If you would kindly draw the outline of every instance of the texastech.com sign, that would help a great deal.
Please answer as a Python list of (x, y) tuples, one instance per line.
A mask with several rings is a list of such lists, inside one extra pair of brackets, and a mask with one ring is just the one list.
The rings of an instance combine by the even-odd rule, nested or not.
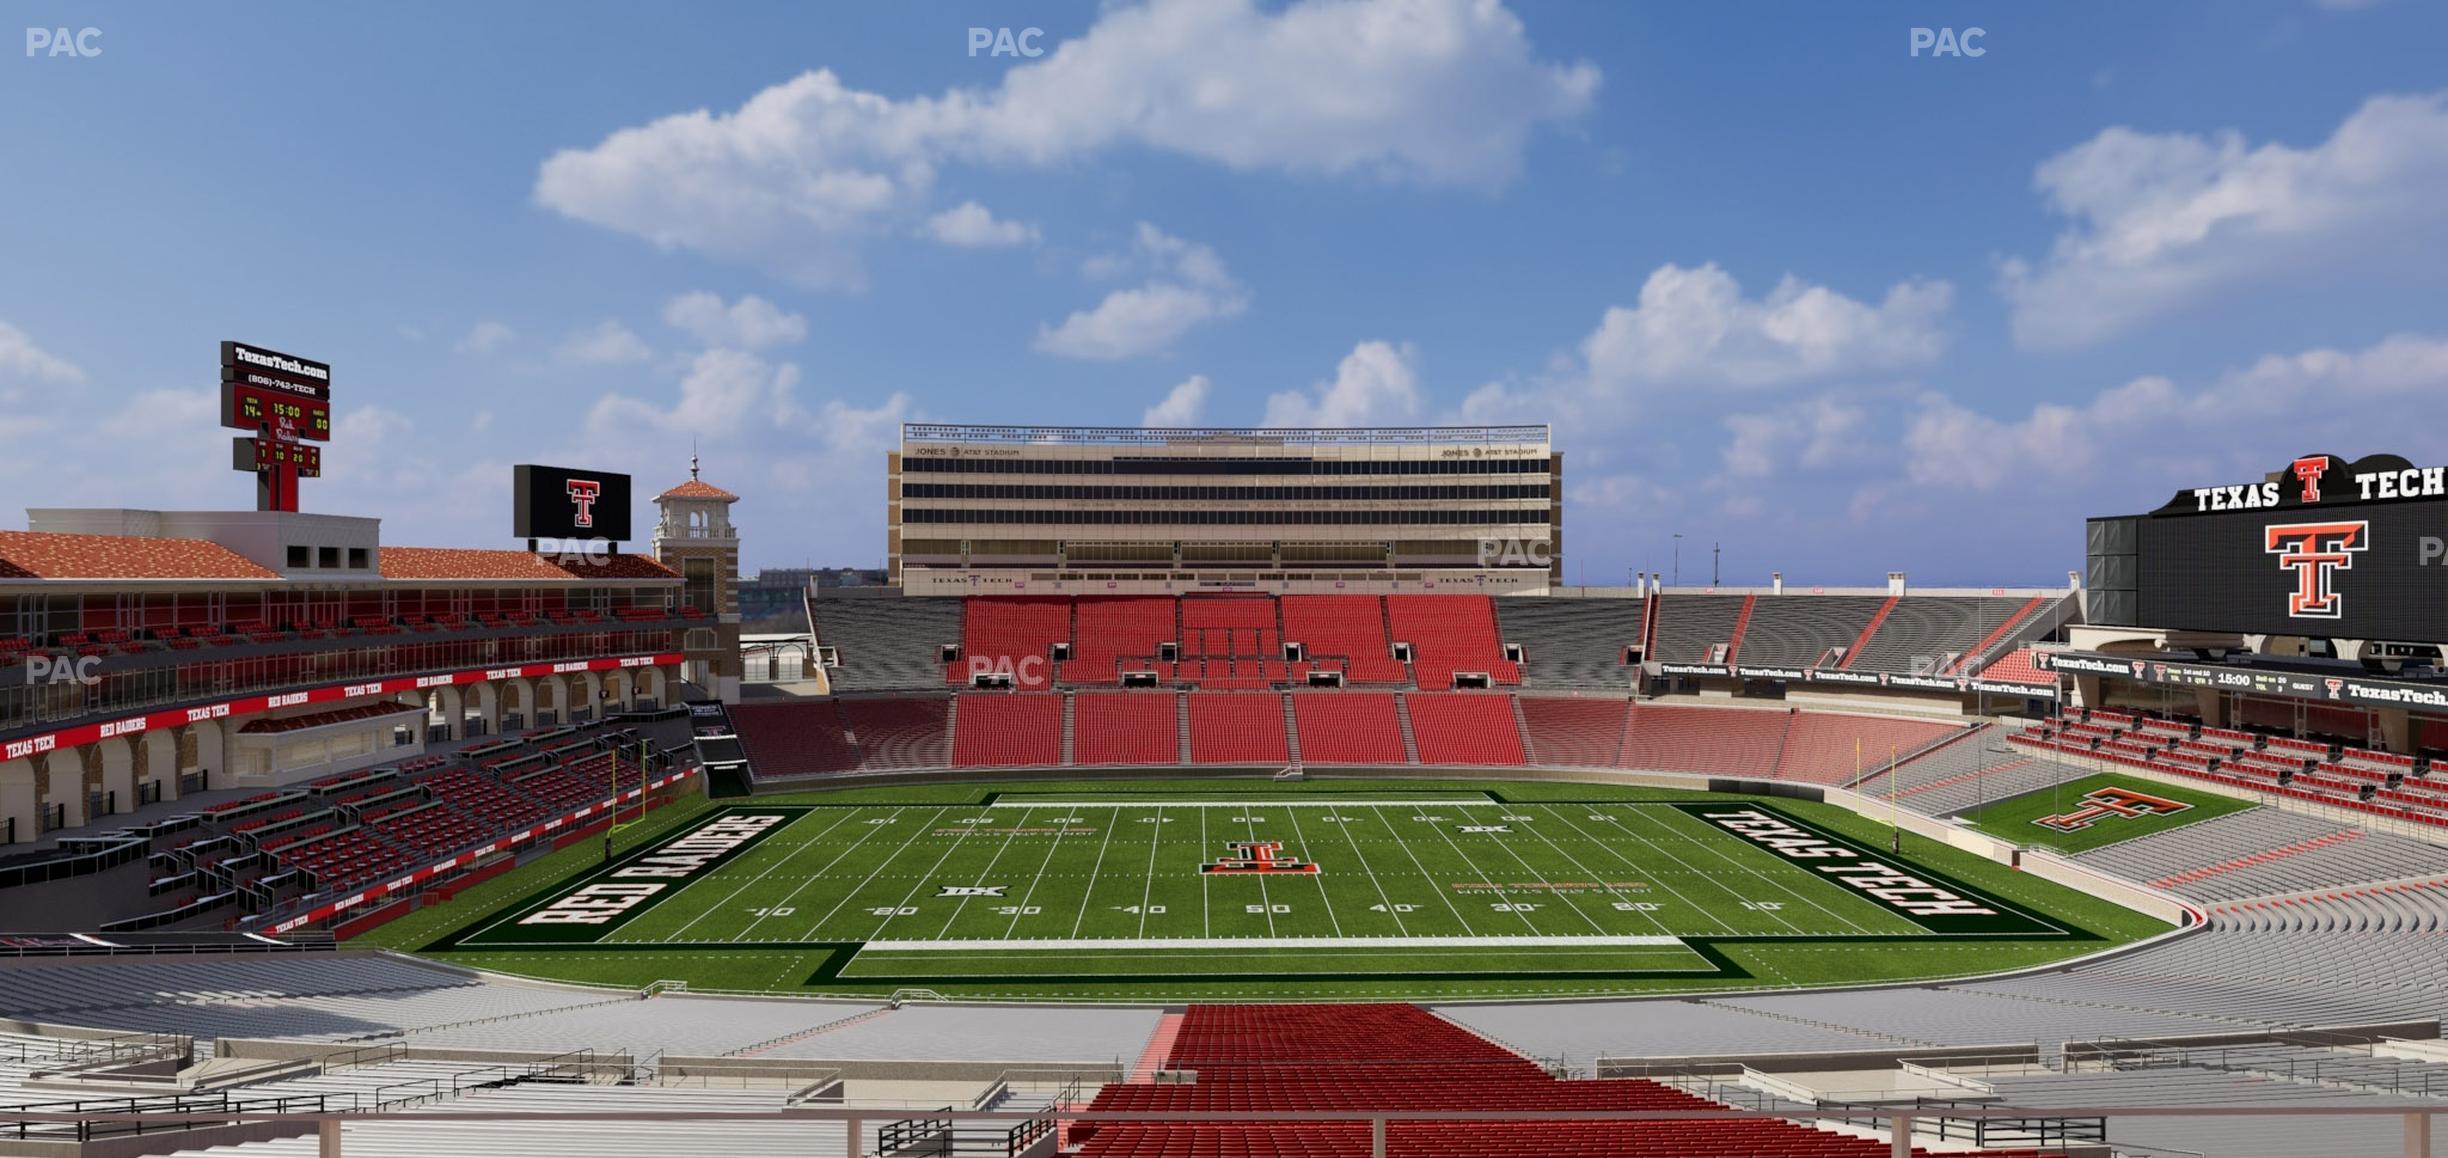
[(1941, 676), (1794, 667), (1665, 662), (1658, 664), (1661, 674), (1868, 686), (1891, 689), (2054, 699), (2058, 697), (2058, 688), (2053, 684), (2028, 684), (1950, 676)]
[(2043, 670), (2073, 674), (2109, 676), (2141, 683), (2201, 688), (2252, 695), (2335, 701), (2366, 705), (2437, 709), (2448, 708), (2448, 685), (2263, 668), (2173, 663), (2101, 653), (2065, 652), (2035, 652), (2034, 661)]
[(809, 810), (806, 806), (731, 809), (680, 834), (647, 847), (591, 873), (572, 886), (556, 888), (505, 919), (464, 938), (458, 943), (473, 946), (595, 942), (684, 886), (716, 871)]
[(1937, 934), (2025, 936), (2063, 936), (2067, 930), (2032, 915), (2022, 909), (1923, 868), (1883, 854), (1874, 855), (1858, 844), (1762, 804), (1678, 803), (1674, 807), (1781, 858)]

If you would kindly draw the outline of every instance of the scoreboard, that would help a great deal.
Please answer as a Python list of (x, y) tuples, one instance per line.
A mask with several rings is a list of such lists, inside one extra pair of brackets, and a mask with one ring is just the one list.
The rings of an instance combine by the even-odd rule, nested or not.
[(222, 426), (244, 429), (270, 429), (287, 432), (297, 438), (325, 441), (331, 436), (330, 404), (328, 400), (303, 397), (225, 382), (222, 388)]
[(233, 469), (257, 475), (259, 511), (297, 511), (297, 480), (321, 476), (321, 448), (307, 444), (327, 441), (331, 438), (330, 367), (323, 363), (243, 343), (228, 341), (220, 343), (221, 425), (252, 433), (232, 439)]
[(2170, 629), (2435, 643), (2448, 642), (2448, 468), (2419, 468), (2394, 455), (2373, 455), (2353, 462), (2329, 455), (2306, 455), (2260, 481), (2187, 490), (2147, 515), (2091, 520), (2089, 561), (2097, 623)]

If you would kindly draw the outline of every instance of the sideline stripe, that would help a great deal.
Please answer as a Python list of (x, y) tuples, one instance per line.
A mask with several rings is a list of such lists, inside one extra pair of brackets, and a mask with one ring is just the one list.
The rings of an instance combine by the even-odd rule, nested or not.
[(1495, 800), (1447, 797), (1427, 800), (1369, 799), (1340, 800), (1320, 799), (1284, 800), (1258, 799), (1206, 801), (1165, 798), (1128, 801), (1048, 801), (1032, 799), (999, 799), (986, 807), (998, 809), (1115, 808), (1229, 808), (1251, 812), (1269, 808), (1359, 808), (1379, 805), (1417, 807), (1442, 806), (1464, 807), (1496, 804)]
[(1534, 947), (1683, 946), (1683, 938), (1657, 935), (1611, 935), (1387, 936), (1322, 936), (1300, 937), (1053, 939), (870, 940), (864, 944), (869, 952), (1015, 950), (1208, 949), (1330, 948)]

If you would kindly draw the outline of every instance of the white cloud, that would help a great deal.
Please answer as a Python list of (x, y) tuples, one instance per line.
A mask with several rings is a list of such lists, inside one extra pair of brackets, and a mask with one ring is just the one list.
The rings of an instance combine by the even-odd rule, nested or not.
[(1023, 222), (995, 218), (990, 211), (976, 201), (968, 201), (928, 218), (925, 228), (926, 234), (942, 244), (970, 248), (1003, 247), (1034, 243), (1040, 236), (1037, 226)]
[(2167, 447), (2199, 447), (2177, 470), (2230, 469), (2256, 476), (2286, 455), (2333, 447), (2350, 454), (2376, 430), (2396, 430), (2430, 445), (2377, 447), (2415, 455), (2448, 452), (2448, 444), (2427, 424), (2406, 425), (2406, 413), (2439, 397), (2448, 380), (2448, 339), (2397, 335), (2357, 353), (2322, 348), (2294, 355), (2271, 355), (2191, 392), (2164, 376), (2139, 377), (2077, 405), (2041, 404), (2017, 419), (1992, 418), (1940, 395), (1923, 396), (1903, 435), (1905, 476), (1911, 483), (1984, 492), (2086, 477), (2104, 464), (2120, 464), (2116, 475), (2130, 479), (2136, 464), (2167, 463)]
[(1399, 347), (1383, 341), (1363, 341), (1338, 364), (1335, 379), (1317, 384), (1307, 393), (1293, 391), (1274, 394), (1268, 400), (1262, 425), (1274, 428), (1404, 425), (1417, 422), (1424, 406), (1414, 366), (1415, 353), (1408, 345)]
[(1668, 264), (1653, 271), (1643, 284), (1637, 305), (1610, 307), (1580, 349), (1591, 387), (1603, 393), (1676, 385), (1759, 387), (1919, 365), (1935, 360), (1946, 346), (1942, 325), (1953, 293), (1947, 282), (1916, 280), (1897, 283), (1876, 306), (1788, 275), (1763, 299), (1745, 299), (1735, 279), (1713, 263), (1692, 269)]
[(649, 361), (654, 353), (643, 339), (618, 321), (606, 320), (593, 326), (572, 333), (558, 349), (557, 356), (563, 361), (587, 365), (622, 365)]
[(666, 304), (662, 319), (669, 325), (690, 334), (710, 346), (752, 350), (804, 341), (807, 331), (805, 319), (799, 314), (787, 312), (756, 295), (746, 295), (727, 307), (718, 295), (700, 290), (674, 298)]
[(1158, 404), (1144, 410), (1140, 424), (1145, 427), (1162, 428), (1194, 427), (1201, 424), (1206, 402), (1211, 393), (1211, 382), (1205, 375), (1195, 375), (1172, 388)]
[(79, 367), (39, 348), (25, 332), (10, 324), (0, 322), (0, 376), (47, 384), (71, 385), (83, 382), (86, 374)]
[(1211, 248), (1176, 238), (1143, 221), (1137, 227), (1131, 252), (1091, 263), (1101, 272), (1135, 267), (1150, 271), (1150, 279), (1138, 287), (1114, 291), (1091, 309), (1072, 312), (1058, 327), (1041, 324), (1033, 347), (1043, 353), (1090, 360), (1116, 360), (1158, 352), (1197, 324), (1236, 315), (1246, 308), (1248, 297)]
[(1789, 465), (1818, 470), (1858, 457), (1866, 415), (1859, 406), (1827, 395), (1761, 413), (1729, 415), (1723, 422), (1731, 437), (1720, 458), (1725, 473), (1736, 478), (1764, 479), (1780, 473)]
[(2040, 164), (2034, 182), (2053, 211), (2071, 220), (2041, 260), (2009, 259), (2001, 267), (2000, 288), (2012, 307), (2016, 342), (2030, 348), (2069, 348), (2095, 343), (2241, 282), (2275, 281), (2308, 268), (2333, 266), (2362, 252), (2409, 251), (2409, 235), (2436, 236), (2448, 217), (2448, 94), (2375, 96), (2344, 120), (2325, 142), (2304, 150), (2273, 142), (2250, 148), (2240, 135), (2149, 134), (2117, 126)]
[(590, 410), (585, 427), (592, 434), (609, 435), (642, 430), (733, 437), (758, 427), (799, 426), (805, 415), (792, 397), (799, 373), (794, 364), (775, 365), (750, 352), (717, 348), (696, 355), (680, 385), (679, 397), (668, 410), (626, 395), (606, 395)]
[(1591, 106), (1601, 76), (1593, 65), (1540, 61), (1519, 18), (1495, 0), (1303, 0), (1269, 11), (1252, 0), (1153, 0), (1106, 9), (1083, 35), (1004, 73), (998, 85), (900, 99), (851, 88), (829, 69), (810, 72), (758, 92), (732, 113), (693, 110), (617, 131), (590, 148), (565, 149), (542, 163), (533, 193), (539, 204), (573, 218), (675, 248), (754, 265), (813, 286), (856, 287), (864, 280), (856, 242), (887, 224), (916, 217), (945, 164), (1056, 166), (1109, 149), (1140, 146), (1203, 159), (1232, 169), (1363, 175), (1437, 185), (1496, 188), (1518, 173), (1530, 133), (1541, 124), (1578, 117)]
[(486, 320), (474, 324), (454, 347), (457, 352), (478, 356), (487, 356), (505, 349), (516, 341), (516, 332), (509, 326), (498, 321)]

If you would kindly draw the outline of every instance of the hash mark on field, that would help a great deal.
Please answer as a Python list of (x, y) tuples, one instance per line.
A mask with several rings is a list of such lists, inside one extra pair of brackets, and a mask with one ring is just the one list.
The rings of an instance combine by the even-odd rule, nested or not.
[[(1736, 858), (1728, 848), (1738, 843), (1724, 838), (1722, 833), (1711, 832), (1712, 840), (1699, 842), (1699, 846), (1726, 863), (1742, 870), (1788, 896), (1840, 922), (1858, 932), (1871, 933), (1876, 931), (1842, 914), (1829, 908), (1801, 890), (1746, 865)], [(1701, 825), (1700, 821), (1675, 811), (1672, 816), (1680, 817), (1694, 825)]]
[(1102, 863), (1114, 832), (1120, 825), (1120, 816), (1118, 812), (1107, 820), (1105, 836), (1101, 842), (1096, 860), (1089, 875), (1089, 885), (1084, 891), (1071, 933), (1071, 937), (1077, 937), (1084, 923), (1085, 916), (1094, 897), (1095, 883), (1101, 872)]
[[(1338, 937), (1342, 936), (1339, 920), (1336, 916), (1334, 906), (1326, 890), (1322, 872), (1311, 872), (1308, 877), (1316, 884), (1322, 905), (1325, 909), (1334, 933)], [(1299, 854), (1301, 859), (1315, 865), (1315, 857), (1307, 845), (1299, 824), (1297, 811), (1288, 811), (1287, 815), (1295, 831), (1295, 838), (1300, 847)]]
[[(1012, 920), (1006, 931), (1006, 938), (1015, 932), (1022, 916), (1026, 915), (1029, 901), (1046, 878), (1048, 868), (1059, 851), (1060, 845), (1070, 829), (1070, 824), (1058, 824), (1055, 829), (1055, 835), (1046, 855), (1030, 881), (1021, 898), (1013, 908)], [(1028, 813), (1023, 813), (1024, 821)]]
[[(1541, 871), (1535, 868), (1512, 847), (1511, 843), (1491, 835), (1489, 839), (1510, 856), (1526, 873), (1535, 878), (1541, 875)], [(1562, 894), (1565, 905), (1578, 915), (1598, 933), (1604, 935), (1607, 931), (1587, 911), (1583, 910), (1571, 894), (1567, 892)], [(1466, 820), (1476, 821), (1465, 808), (1463, 814)], [(1452, 842), (1449, 835), (1448, 843), (1459, 843)]]
[[(1460, 912), (1449, 893), (1419, 860), (1417, 854), (1384, 816), (1382, 808), (1372, 806), (1372, 812), (1386, 829), (1398, 847), (1402, 848), (1423, 880), (1427, 882), (1431, 892), (1438, 896), (1466, 932), (1475, 935), (1477, 931)], [(1470, 867), (1464, 857), (1465, 868)]]
[[(1355, 861), (1368, 879), (1397, 928), (1398, 935), (1409, 936), (1406, 924), (1401, 919), (1399, 909), (1385, 890), (1381, 880), (1368, 863), (1359, 841), (1351, 832), (1351, 826), (1347, 823), (1338, 823), (1333, 826), (1345, 839), (1355, 853)], [(1352, 818), (1344, 817), (1345, 822)]]
[[(1644, 847), (1673, 862), (1696, 879), (1707, 883), (1731, 897), (1740, 898), (1733, 888), (1715, 879), (1675, 855), (1664, 843), (1633, 832), (1629, 823), (1619, 818), (1618, 831), (1628, 838), (1641, 841)], [(1713, 915), (1709, 908), (1696, 905), (1692, 900), (1665, 880), (1662, 874), (1652, 874), (1660, 876), (1660, 884), (1703, 917)], [(1600, 846), (1626, 865), (1638, 870), (1642, 867), (1607, 842), (1599, 841)], [(1775, 910), (1756, 910), (1764, 913), (1790, 931), (1800, 933), (1800, 929)], [(1568, 818), (1558, 816), (1578, 832), (1583, 831)], [(1719, 933), (1735, 932), (1725, 926), (1721, 917)], [(1680, 835), (1670, 831), (1669, 835), (1682, 840)], [(1554, 806), (1547, 806), (1552, 813)]]
[[(808, 878), (799, 885), (794, 887), (790, 893), (774, 904), (765, 907), (767, 914), (772, 914), (779, 908), (791, 907), (791, 902), (795, 901), (796, 897), (834, 864), (846, 857), (882, 829), (885, 826), (871, 826), (868, 832), (860, 836), (858, 840), (854, 841), (822, 869), (818, 872), (817, 876)], [(752, 920), (749, 925), (735, 936), (729, 939), (735, 941), (745, 941), (749, 939), (755, 928), (765, 920), (766, 916), (761, 915)], [(796, 850), (784, 860), (795, 859), (798, 851), (804, 851), (804, 847), (800, 850)], [(898, 819), (902, 809), (896, 808), (892, 814), (894, 819)], [(850, 810), (854, 816), (860, 810)]]
[[(1526, 825), (1527, 830), (1573, 865), (1576, 871), (1588, 877), (1608, 894), (1621, 898), (1627, 897), (1623, 890), (1606, 884), (1602, 874), (1594, 872), (1577, 857), (1547, 836), (1543, 830)], [(1659, 927), (1661, 933), (1665, 931), (1665, 924), (1651, 912), (1632, 911)], [(1644, 876), (1649, 875), (1644, 869)]]
[(1151, 903), (1157, 853), (1160, 846), (1163, 832), (1163, 806), (1159, 804), (1156, 811), (1155, 823), (1150, 826), (1153, 832), (1148, 864), (1143, 876), (1143, 896), (1139, 914), (1139, 935), (1145, 937), (1149, 903)]
[[(656, 940), (679, 940), (688, 930), (706, 917), (727, 906), (743, 892), (766, 879), (786, 865), (808, 847), (813, 847), (855, 814), (857, 810), (843, 810), (843, 815), (812, 838), (780, 856), (771, 867), (746, 880), (715, 904), (703, 910), (666, 936)], [(716, 873), (686, 883), (664, 903), (675, 901), (695, 885), (717, 879), (724, 874)], [(812, 812), (803, 814), (773, 834), (776, 839), (791, 827), (812, 816)]]
[[(1276, 936), (1275, 923), (1273, 919), (1275, 906), (1272, 902), (1266, 878), (1268, 874), (1259, 872), (1256, 876), (1261, 893), (1261, 907), (1267, 923), (1269, 937)], [(1246, 805), (1244, 818), (1249, 839), (1253, 845), (1259, 842), (1260, 838), (1255, 826), (1256, 818), (1246, 815)], [(1211, 854), (1203, 850), (1202, 856)], [(1201, 874), (1203, 879), (1208, 874)]]
[[(844, 891), (834, 906), (821, 917), (802, 940), (815, 940), (817, 932), (829, 921), (868, 883), (874, 880), (884, 867), (906, 850), (916, 841), (919, 835), (929, 830), (950, 807), (940, 807), (937, 812), (908, 836), (901, 846), (877, 861), (875, 867), (860, 884)], [(856, 848), (858, 843), (863, 843), (866, 838), (862, 837), (860, 842), (856, 842), (826, 866), (826, 871)], [(784, 900), (785, 905), (808, 886), (804, 883)], [(897, 809), (893, 817), (897, 819), (902, 809)], [(815, 877), (807, 883), (812, 884)]]
[(904, 909), (914, 907), (909, 904), (924, 887), (927, 882), (953, 854), (961, 848), (976, 830), (976, 826), (972, 825), (962, 829), (946, 846), (944, 851), (925, 873), (920, 874), (910, 889), (899, 902), (891, 906), (874, 931), (863, 940), (879, 940), (884, 930)]
[[(1024, 810), (1019, 821), (1008, 829), (1006, 838), (981, 872), (978, 883), (983, 884), (991, 877), (1002, 856), (1007, 852), (1021, 830), (1027, 826), (1034, 810)], [(938, 935), (948, 934), (973, 896), (962, 896)], [(923, 877), (918, 885), (914, 887), (913, 892), (923, 890), (926, 882)], [(1058, 827), (1056, 841), (1060, 839)], [(1016, 914), (1013, 924), (1018, 923)]]

